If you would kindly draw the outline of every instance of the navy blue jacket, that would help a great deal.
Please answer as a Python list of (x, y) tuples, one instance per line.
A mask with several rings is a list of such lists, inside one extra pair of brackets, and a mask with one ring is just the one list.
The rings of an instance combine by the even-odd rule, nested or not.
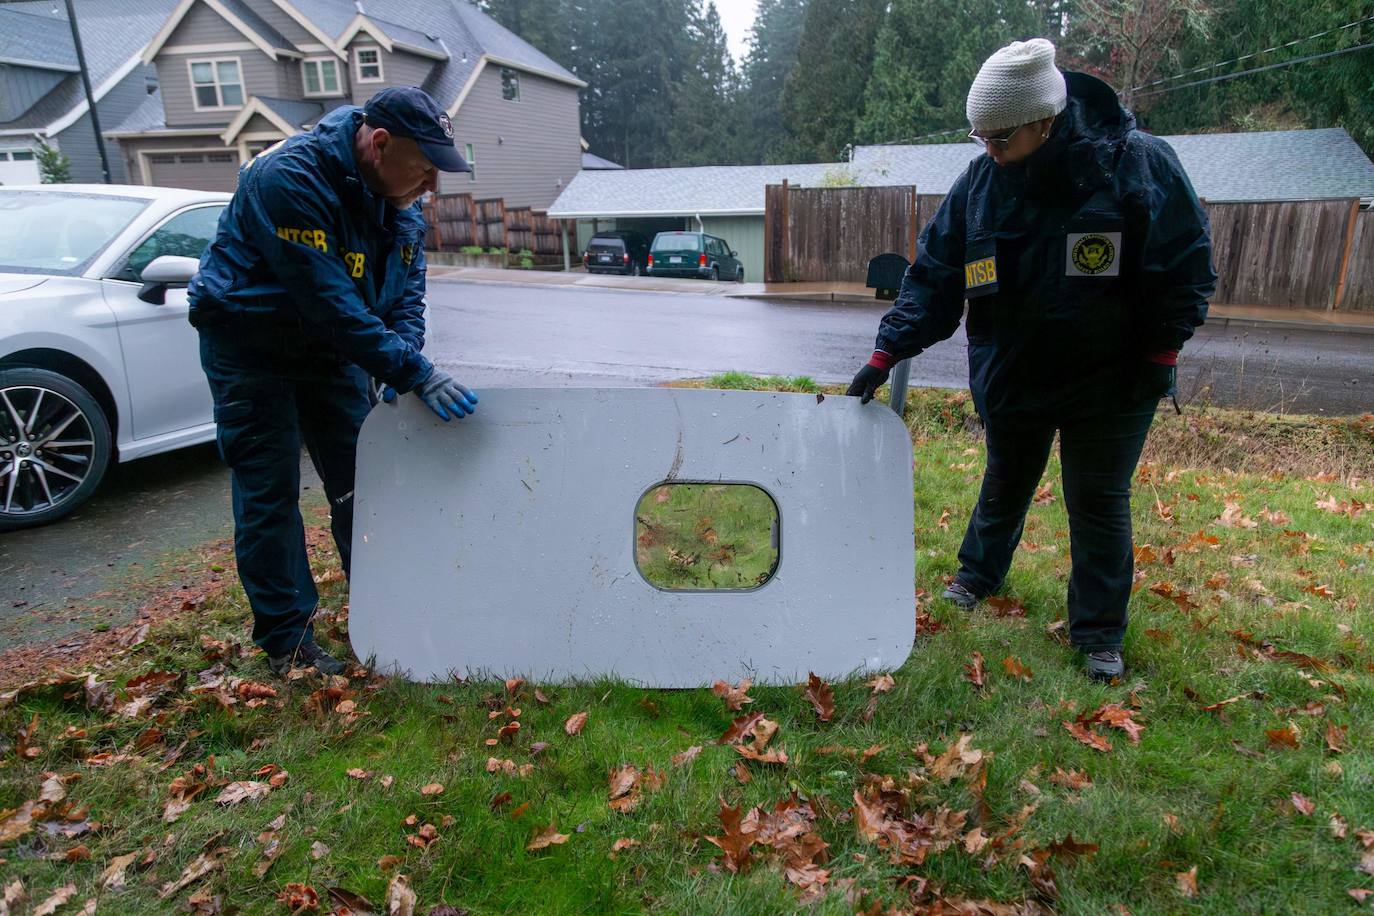
[(200, 269), (189, 285), (190, 322), (199, 328), (222, 328), (244, 342), (299, 334), (303, 345), (334, 352), (404, 393), (428, 376), (434, 366), (420, 353), (424, 343), (425, 223), (418, 203), (400, 212), (367, 189), (354, 160), (353, 143), (363, 110), (349, 105), (327, 114), (310, 133), (297, 135), (252, 160), (240, 170), (238, 188), (219, 221), (216, 237), (201, 256)]
[(1125, 406), (1131, 379), (1149, 354), (1179, 349), (1205, 319), (1215, 282), (1207, 217), (1174, 152), (1165, 142), (1135, 129), (1135, 120), (1105, 83), (1083, 74), (1066, 73), (1070, 104), (1056, 120), (1050, 139), (1024, 162), (1000, 167), (986, 154), (972, 161), (920, 235), (917, 259), (907, 271), (898, 298), (882, 322), (875, 347), (901, 360), (953, 335), (968, 303), (967, 330), (971, 389), (978, 413), (986, 419), (1064, 422)]

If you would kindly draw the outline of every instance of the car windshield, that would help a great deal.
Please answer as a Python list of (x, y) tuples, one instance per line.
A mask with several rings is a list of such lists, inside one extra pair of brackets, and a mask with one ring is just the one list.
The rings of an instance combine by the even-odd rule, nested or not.
[(700, 237), (692, 233), (663, 233), (656, 237), (653, 244), (653, 251), (696, 251), (700, 249)]
[(0, 272), (75, 274), (82, 270), (149, 204), (149, 200), (65, 192), (0, 190), (0, 268)]

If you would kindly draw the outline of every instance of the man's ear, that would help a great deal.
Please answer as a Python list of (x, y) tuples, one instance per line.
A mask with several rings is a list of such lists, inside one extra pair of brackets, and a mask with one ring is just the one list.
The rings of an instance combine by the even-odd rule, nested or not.
[(385, 128), (378, 127), (374, 129), (370, 139), (373, 146), (374, 150), (379, 157), (384, 149), (390, 142), (390, 132)]

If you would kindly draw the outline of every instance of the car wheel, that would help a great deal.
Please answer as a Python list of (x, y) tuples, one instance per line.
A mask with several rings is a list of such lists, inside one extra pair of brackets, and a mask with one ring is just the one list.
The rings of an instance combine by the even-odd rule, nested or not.
[(710, 279), (713, 281), (719, 281), (720, 277), (719, 270), (718, 266), (712, 266), (710, 274)]
[(111, 432), (104, 412), (86, 389), (64, 376), (47, 370), (25, 368), (0, 371), (0, 531), (47, 524), (73, 511), (94, 493), (111, 459)]
[(740, 266), (737, 271), (735, 279), (737, 283), (745, 283), (745, 272), (744, 267)]

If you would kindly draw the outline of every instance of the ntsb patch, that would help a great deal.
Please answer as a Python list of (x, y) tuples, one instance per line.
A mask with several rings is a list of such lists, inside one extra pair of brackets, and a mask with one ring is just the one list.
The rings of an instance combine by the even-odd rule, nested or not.
[(996, 284), (998, 279), (996, 265), (996, 256), (983, 258), (965, 264), (965, 291)]
[(1066, 276), (1120, 276), (1119, 258), (1122, 241), (1122, 232), (1086, 232), (1068, 234), (1066, 242)]

